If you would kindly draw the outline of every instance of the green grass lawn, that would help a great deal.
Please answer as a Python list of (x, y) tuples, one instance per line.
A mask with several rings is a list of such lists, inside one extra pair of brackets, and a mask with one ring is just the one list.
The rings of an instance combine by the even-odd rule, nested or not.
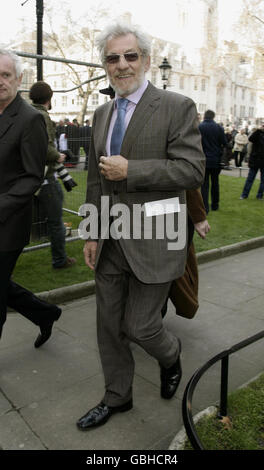
[[(229, 395), (228, 400), (228, 419), (225, 418), (220, 420), (217, 416), (205, 417), (200, 420), (196, 426), (196, 430), (199, 438), (205, 450), (264, 450), (264, 410), (263, 406), (264, 400), (264, 374), (246, 387), (238, 390)], [(193, 449), (188, 441), (185, 447), (186, 450)]]
[(222, 175), (220, 177), (220, 207), (218, 211), (209, 211), (208, 218), (211, 228), (211, 230), (204, 241), (195, 233), (195, 240), (196, 252), (206, 251), (215, 248), (217, 248), (264, 235), (264, 200), (256, 200), (256, 195), (259, 181), (255, 181), (252, 188), (248, 199), (239, 200), (245, 181), (244, 177), (239, 178)]
[[(220, 180), (220, 210), (213, 212), (209, 212), (208, 219), (212, 229), (207, 236), (206, 240), (203, 240), (195, 233), (195, 244), (197, 252), (204, 251), (264, 235), (264, 225), (263, 220), (264, 202), (255, 199), (259, 181), (255, 181), (248, 199), (243, 201), (239, 199), (245, 181), (244, 177), (238, 178), (221, 175)], [(77, 257), (77, 265), (71, 268), (63, 270), (53, 270), (51, 266), (51, 257), (49, 248), (21, 254), (13, 275), (14, 280), (34, 292), (40, 292), (93, 279), (93, 272), (84, 264), (82, 251), (83, 247), (82, 240), (66, 244), (68, 256)], [(71, 192), (66, 193), (64, 207), (77, 211), (85, 199), (86, 171), (75, 171), (71, 173), (79, 185)], [(64, 220), (72, 223), (73, 228), (77, 228), (80, 220), (77, 216), (65, 213)]]

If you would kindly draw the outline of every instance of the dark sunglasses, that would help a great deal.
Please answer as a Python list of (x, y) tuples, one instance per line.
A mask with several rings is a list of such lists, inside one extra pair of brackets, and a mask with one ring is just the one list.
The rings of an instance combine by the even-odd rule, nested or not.
[(139, 57), (139, 53), (135, 52), (127, 52), (129, 53), (119, 54), (112, 54), (105, 56), (105, 62), (108, 64), (115, 64), (119, 62), (120, 58), (120, 57), (124, 57), (127, 62), (133, 62), (137, 61)]

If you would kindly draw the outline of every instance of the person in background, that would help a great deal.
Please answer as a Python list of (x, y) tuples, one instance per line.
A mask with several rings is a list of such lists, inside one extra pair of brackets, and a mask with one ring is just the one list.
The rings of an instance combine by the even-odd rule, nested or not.
[(80, 127), (78, 122), (76, 118), (74, 119), (73, 119), (72, 123), (68, 123), (66, 126), (65, 132), (67, 140), (68, 146), (68, 151), (70, 151), (69, 155), (71, 155), (71, 162), (70, 160), (69, 162), (67, 158), (66, 166), (69, 167), (74, 167), (78, 164), (80, 155), (80, 146), (81, 142)]
[(263, 200), (264, 186), (264, 124), (259, 129), (255, 130), (249, 137), (249, 145), (252, 145), (249, 157), (249, 163), (248, 161), (249, 170), (248, 174), (240, 199), (247, 199), (249, 195), (252, 186), (258, 172), (260, 170), (260, 182), (256, 198), (259, 200)]
[(219, 176), (221, 169), (221, 161), (224, 149), (225, 149), (227, 144), (224, 129), (214, 121), (215, 113), (211, 110), (207, 110), (205, 113), (203, 122), (199, 124), (199, 128), (202, 138), (202, 145), (206, 160), (206, 165), (205, 178), (201, 188), (202, 195), (207, 215), (209, 211), (209, 195), (210, 179), (211, 181), (211, 208), (214, 212), (219, 209), (220, 192), (219, 185)]
[[(49, 140), (46, 158), (47, 170), (44, 181), (38, 194), (40, 205), (47, 219), (48, 228), (51, 245), (52, 261), (52, 265), (54, 269), (68, 268), (71, 267), (76, 263), (76, 259), (67, 255), (65, 248), (65, 227), (63, 221), (62, 206), (63, 208), (63, 191), (55, 173), (59, 163), (61, 166), (65, 158), (64, 154), (57, 151), (55, 144), (55, 130), (47, 110), (51, 109), (51, 100), (53, 93), (51, 87), (46, 83), (42, 81), (38, 81), (31, 86), (29, 96), (33, 103), (33, 107), (42, 113), (46, 123)], [(65, 180), (66, 185), (71, 183)]]
[(233, 148), (234, 152), (235, 166), (237, 167), (241, 167), (244, 159), (247, 153), (247, 149), (248, 139), (246, 132), (245, 134), (245, 129), (241, 129), (236, 135), (234, 141), (234, 146)]
[(233, 145), (233, 140), (232, 136), (231, 129), (228, 125), (225, 129), (226, 145), (226, 146), (223, 150), (222, 161), (222, 165), (223, 169), (227, 170), (231, 170), (230, 163), (233, 157), (233, 151), (232, 153)]
[(80, 128), (81, 140), (81, 146), (83, 147), (85, 154), (85, 161), (84, 170), (87, 170), (88, 168), (88, 159), (90, 146), (91, 136), (91, 132), (90, 121), (87, 119), (85, 122), (85, 126), (83, 126)]

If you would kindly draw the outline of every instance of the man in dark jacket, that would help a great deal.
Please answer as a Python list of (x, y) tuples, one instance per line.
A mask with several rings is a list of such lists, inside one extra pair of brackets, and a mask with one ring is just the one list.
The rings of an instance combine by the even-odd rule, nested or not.
[(21, 314), (35, 324), (40, 327), (40, 332), (35, 343), (35, 347), (39, 347), (47, 341), (51, 335), (53, 324), (60, 317), (61, 309), (56, 306), (40, 300), (34, 294), (13, 282), (11, 278), (16, 262), (24, 247), (29, 241), (30, 236), (32, 209), (32, 196), (40, 186), (43, 180), (48, 141), (45, 123), (42, 115), (23, 100), (17, 92), (21, 82), (22, 76), (21, 64), (18, 56), (7, 50), (0, 50), (0, 339), (6, 318), (7, 305)]
[(198, 126), (202, 136), (202, 145), (204, 153), (206, 157), (206, 169), (204, 182), (201, 188), (201, 190), (205, 207), (207, 214), (209, 211), (209, 180), (211, 177), (211, 210), (218, 210), (219, 206), (219, 176), (221, 169), (221, 160), (224, 148), (227, 144), (224, 129), (214, 121), (215, 114), (212, 110), (207, 110), (204, 115), (204, 121)]
[(249, 140), (252, 144), (252, 149), (250, 154), (248, 166), (249, 166), (249, 171), (240, 199), (246, 199), (248, 196), (259, 169), (260, 171), (260, 183), (257, 195), (257, 199), (262, 200), (264, 191), (264, 124), (262, 127), (254, 132), (249, 136)]

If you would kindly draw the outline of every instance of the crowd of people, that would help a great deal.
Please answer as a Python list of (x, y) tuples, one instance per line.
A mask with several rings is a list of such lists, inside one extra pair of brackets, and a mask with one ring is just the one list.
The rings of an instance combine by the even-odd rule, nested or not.
[(80, 153), (80, 148), (82, 147), (84, 151), (85, 155), (85, 164), (84, 169), (87, 170), (88, 168), (88, 157), (91, 138), (91, 130), (90, 121), (86, 120), (84, 126), (79, 125), (77, 119), (73, 119), (72, 123), (68, 118), (63, 119), (65, 120), (60, 120), (56, 127), (56, 141), (58, 150), (66, 155), (64, 163), (66, 167), (72, 167), (76, 165), (79, 161)]
[(246, 199), (259, 170), (260, 172), (260, 183), (256, 198), (263, 201), (264, 185), (264, 126), (262, 125), (258, 128), (242, 128), (237, 129), (233, 126), (224, 126), (215, 122), (215, 113), (211, 110), (207, 110), (204, 115), (204, 120), (200, 120), (199, 129), (201, 133), (203, 150), (206, 158), (206, 164), (205, 177), (202, 186), (202, 195), (207, 215), (210, 209), (209, 204), (209, 199), (211, 199), (211, 210), (216, 211), (219, 209), (220, 194), (219, 176), (222, 169), (229, 170), (233, 168), (241, 168), (244, 162), (248, 164), (249, 169), (248, 174), (240, 199)]

